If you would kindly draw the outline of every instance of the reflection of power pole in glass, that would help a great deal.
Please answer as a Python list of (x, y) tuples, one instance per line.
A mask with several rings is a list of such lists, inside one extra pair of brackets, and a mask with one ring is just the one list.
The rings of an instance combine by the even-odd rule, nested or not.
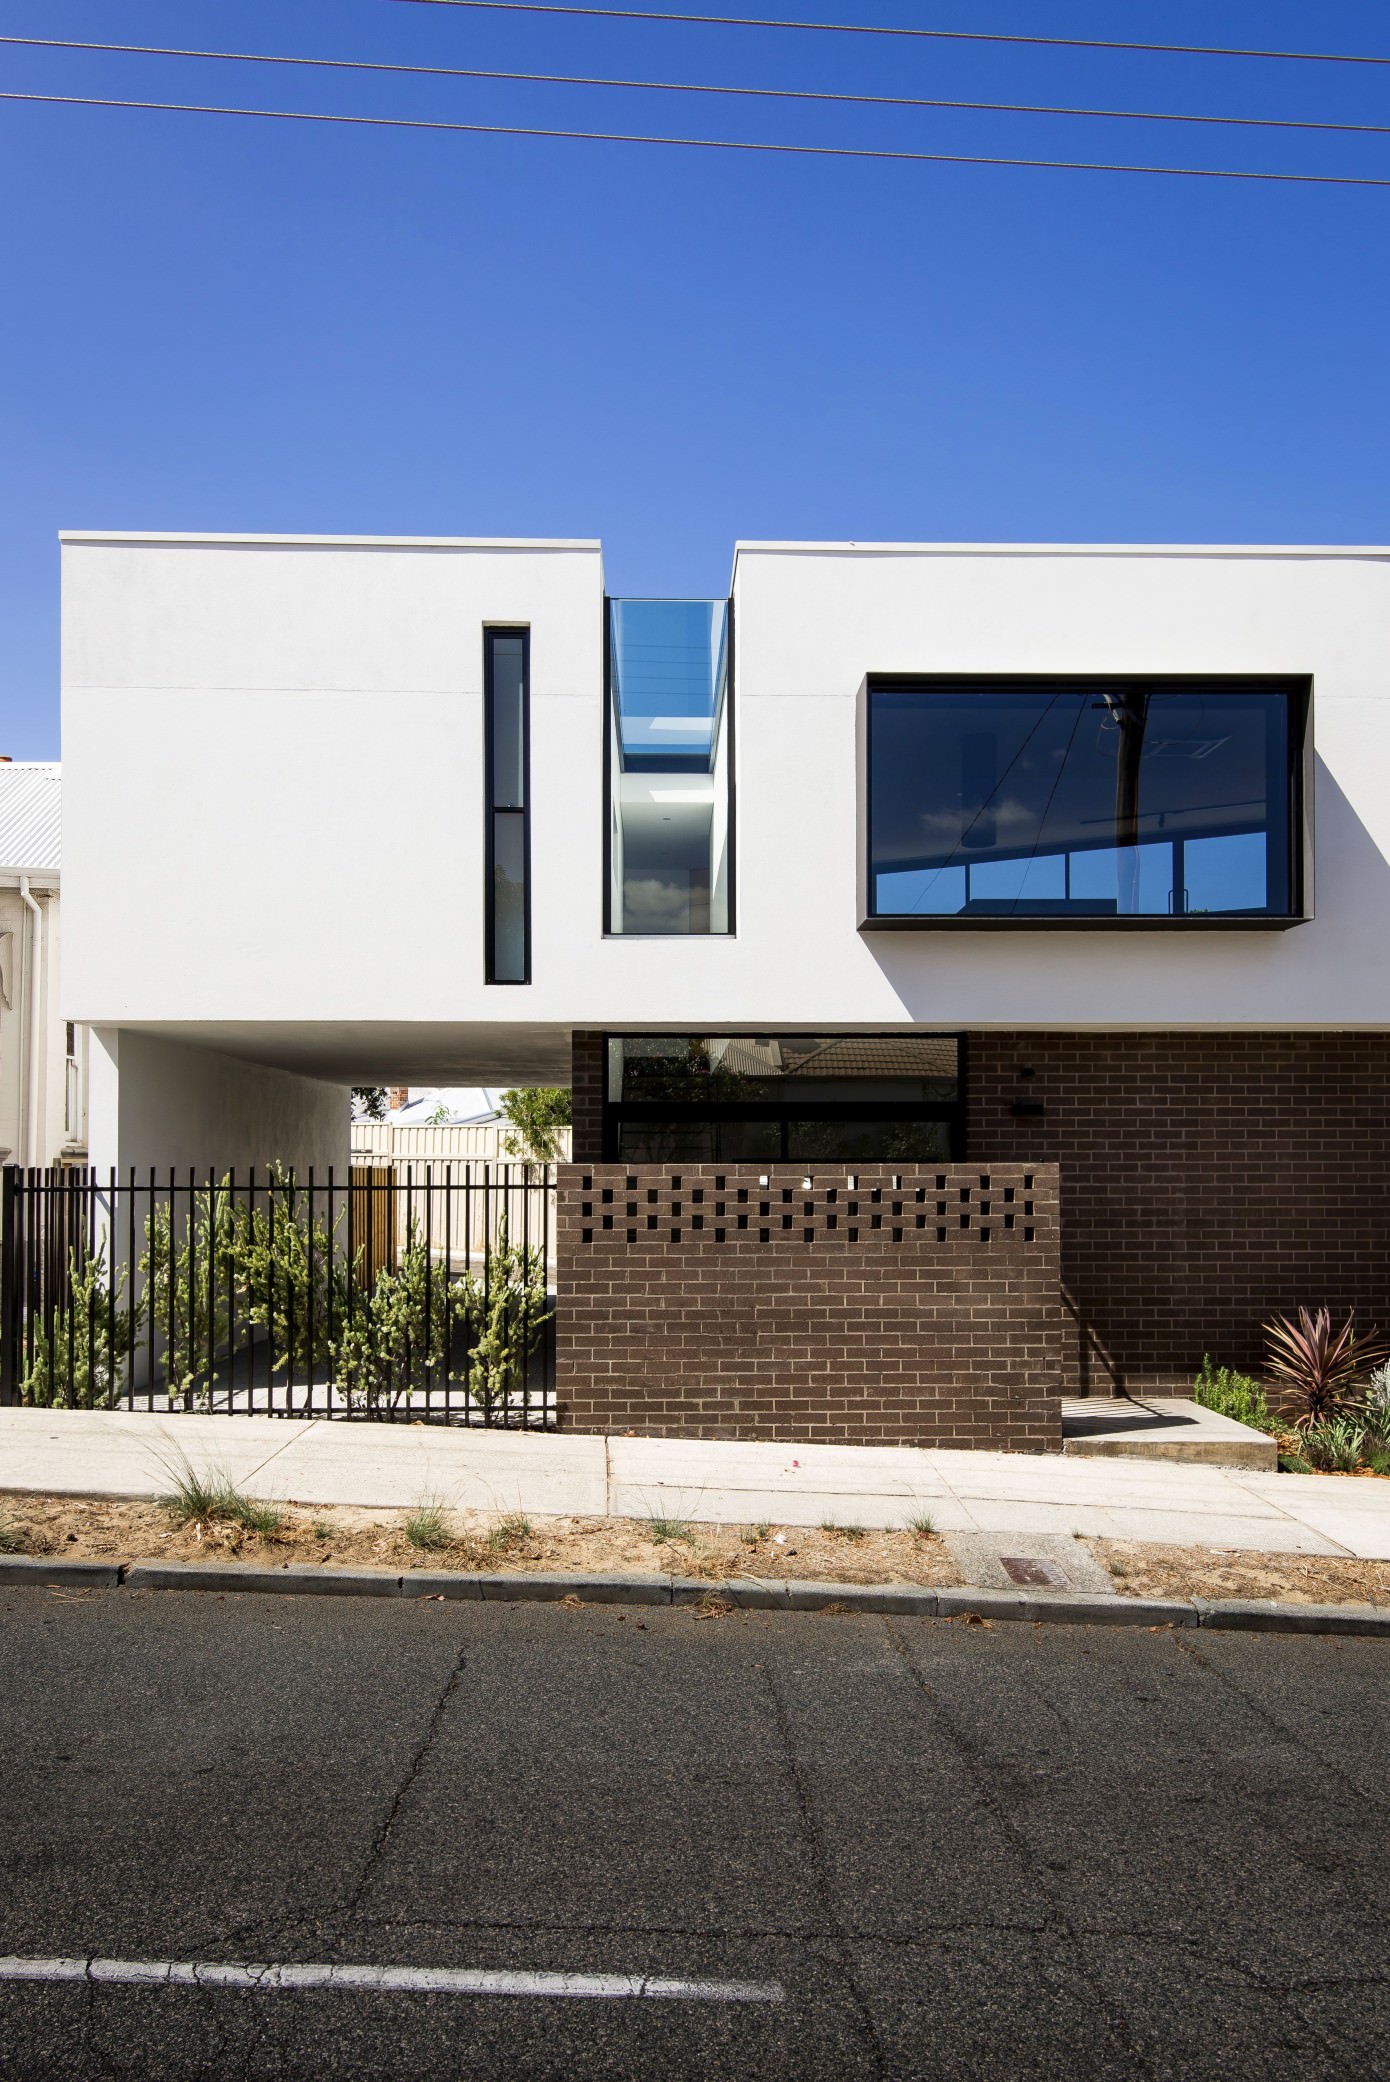
[(1105, 693), (1101, 699), (1112, 723), (1118, 730), (1115, 808), (1115, 835), (1118, 909), (1122, 915), (1138, 911), (1140, 871), (1138, 843), (1140, 765), (1150, 696), (1147, 690), (1131, 689), (1118, 693)]

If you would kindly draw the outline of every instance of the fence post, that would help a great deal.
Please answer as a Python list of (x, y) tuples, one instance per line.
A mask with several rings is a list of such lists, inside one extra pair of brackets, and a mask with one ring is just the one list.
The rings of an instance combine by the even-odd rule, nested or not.
[(18, 1175), (16, 1166), (6, 1165), (0, 1175), (0, 1407), (16, 1406), (18, 1399), (18, 1366), (20, 1273), (17, 1229)]

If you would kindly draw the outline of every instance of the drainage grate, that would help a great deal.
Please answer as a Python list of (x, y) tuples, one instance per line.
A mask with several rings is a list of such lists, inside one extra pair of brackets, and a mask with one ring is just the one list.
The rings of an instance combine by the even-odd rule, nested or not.
[(1065, 1589), (1070, 1587), (1066, 1573), (1057, 1562), (1037, 1557), (1000, 1555), (1001, 1565), (1013, 1582), (1021, 1586), (1040, 1586), (1056, 1589)]

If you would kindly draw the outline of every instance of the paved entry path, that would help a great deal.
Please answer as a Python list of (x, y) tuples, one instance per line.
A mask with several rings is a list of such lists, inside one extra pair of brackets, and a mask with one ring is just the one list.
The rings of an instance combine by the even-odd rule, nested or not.
[(200, 1469), (217, 1469), (256, 1497), (308, 1505), (409, 1508), (428, 1494), (455, 1509), (585, 1516), (668, 1516), (715, 1523), (855, 1524), (890, 1528), (926, 1512), (939, 1532), (1080, 1535), (1259, 1551), (1390, 1558), (1390, 1481), (1068, 1456), (524, 1433), (337, 1421), (18, 1409), (0, 1411), (0, 1490), (129, 1498), (147, 1497), (168, 1486), (167, 1464), (183, 1456)]

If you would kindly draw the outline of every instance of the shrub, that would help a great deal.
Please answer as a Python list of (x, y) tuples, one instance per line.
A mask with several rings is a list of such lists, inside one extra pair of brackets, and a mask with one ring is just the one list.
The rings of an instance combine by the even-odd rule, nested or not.
[(1227, 1367), (1214, 1365), (1209, 1354), (1204, 1354), (1202, 1365), (1194, 1383), (1193, 1394), (1196, 1403), (1248, 1426), (1266, 1432), (1274, 1432), (1280, 1427), (1269, 1409), (1264, 1389), (1258, 1381)]
[(426, 1372), (444, 1377), (454, 1324), (462, 1309), (458, 1283), (451, 1284), (445, 1266), (431, 1263), (417, 1226), (413, 1224), (396, 1268), (382, 1267), (368, 1295), (347, 1300), (330, 1349), (337, 1385), (354, 1413), (374, 1414), (392, 1410)]
[(118, 1274), (114, 1298), (110, 1291), (103, 1238), (92, 1254), (74, 1247), (69, 1256), (68, 1290), (55, 1309), (51, 1330), (40, 1315), (35, 1321), (32, 1353), (19, 1379), (21, 1400), (35, 1406), (98, 1409), (110, 1408), (119, 1400), (132, 1314), (124, 1305), (126, 1275), (123, 1267)]
[(513, 1395), (524, 1392), (529, 1358), (539, 1343), (550, 1316), (544, 1256), (539, 1250), (511, 1244), (505, 1220), (500, 1223), (497, 1243), (480, 1274), (469, 1274), (455, 1286), (458, 1311), (468, 1328), (469, 1348), (465, 1379), (470, 1397), (488, 1417), (506, 1408)]
[(1329, 1310), (1321, 1307), (1315, 1315), (1300, 1307), (1297, 1324), (1278, 1316), (1264, 1326), (1268, 1349), (1268, 1370), (1275, 1384), (1294, 1407), (1294, 1429), (1302, 1431), (1342, 1414), (1355, 1401), (1358, 1384), (1371, 1368), (1388, 1357), (1385, 1341), (1374, 1332), (1358, 1338), (1351, 1313), (1341, 1327), (1334, 1331)]
[(274, 1369), (305, 1373), (329, 1359), (333, 1329), (349, 1303), (346, 1267), (335, 1261), (328, 1225), (311, 1217), (308, 1201), (281, 1166), (272, 1166), (264, 1204), (246, 1204), (232, 1196), (227, 1178), (190, 1195), (188, 1221), (175, 1221), (172, 1203), (159, 1204), (145, 1224), (146, 1247), (140, 1259), (142, 1312), (152, 1311), (154, 1333), (164, 1339), (169, 1396), (207, 1395), (216, 1366), (229, 1349), (233, 1325), (268, 1330)]
[(1305, 1427), (1301, 1435), (1302, 1455), (1313, 1470), (1325, 1472), (1352, 1472), (1362, 1464), (1366, 1442), (1365, 1428), (1346, 1416), (1336, 1416)]
[[(308, 1194), (293, 1184), (289, 1174), (278, 1165), (271, 1168), (271, 1186), (264, 1203), (236, 1209), (230, 1241), (234, 1267), (240, 1285), (239, 1304), (246, 1322), (269, 1331), (273, 1369), (305, 1374), (328, 1363), (333, 1337), (350, 1304), (349, 1268), (334, 1250), (334, 1234), (323, 1219), (313, 1217)], [(341, 1209), (333, 1222), (335, 1232), (346, 1216)]]
[(1390, 1451), (1390, 1362), (1385, 1362), (1373, 1368), (1367, 1379), (1358, 1415), (1365, 1426), (1369, 1445), (1375, 1450)]
[(504, 1146), (510, 1156), (545, 1162), (553, 1161), (558, 1156), (561, 1131), (572, 1123), (572, 1094), (570, 1088), (533, 1087), (508, 1090), (501, 1093), (501, 1109), (514, 1132), (505, 1135)]

